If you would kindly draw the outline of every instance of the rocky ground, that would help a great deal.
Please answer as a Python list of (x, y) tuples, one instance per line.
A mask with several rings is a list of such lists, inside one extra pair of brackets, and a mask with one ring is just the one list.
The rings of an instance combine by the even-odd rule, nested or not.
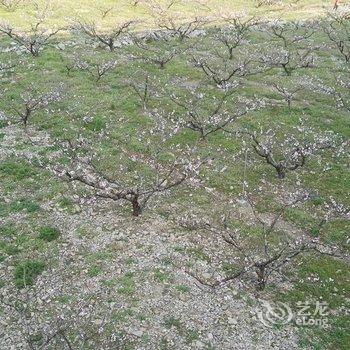
[[(35, 286), (18, 290), (13, 287), (12, 279), (14, 267), (11, 256), (1, 262), (0, 278), (8, 283), (0, 290), (6, 306), (1, 313), (1, 349), (29, 349), (28, 341), (33, 344), (44, 344), (44, 348), (69, 348), (62, 338), (56, 336), (55, 342), (46, 347), (44, 341), (63, 329), (74, 350), (77, 343), (85, 349), (96, 346), (104, 349), (298, 349), (298, 339), (294, 328), (290, 326), (279, 329), (266, 328), (256, 317), (256, 310), (259, 306), (260, 299), (268, 295), (256, 295), (238, 280), (216, 288), (202, 285), (193, 275), (212, 282), (220, 276), (220, 262), (231, 254), (223, 243), (221, 237), (216, 237), (204, 230), (186, 230), (179, 227), (177, 218), (166, 220), (157, 214), (148, 214), (141, 218), (130, 218), (122, 214), (120, 206), (108, 201), (91, 201), (83, 205), (76, 203), (70, 212), (58, 207), (54, 200), (46, 199), (41, 204), (41, 220), (51, 223), (60, 229), (61, 234), (58, 240), (50, 243), (39, 254), (39, 258), (45, 261), (46, 268), (36, 281)], [(23, 130), (14, 125), (2, 130), (7, 135), (2, 139), (1, 158), (7, 158), (19, 145), (17, 140), (23, 140)], [(14, 224), (28, 221), (23, 211), (12, 215), (6, 219)], [(32, 130), (30, 138), (45, 144), (45, 136)], [(18, 306), (18, 300), (24, 303)]]

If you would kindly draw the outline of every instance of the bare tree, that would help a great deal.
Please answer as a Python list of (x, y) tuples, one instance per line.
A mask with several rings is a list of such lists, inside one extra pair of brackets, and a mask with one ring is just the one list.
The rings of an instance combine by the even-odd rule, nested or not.
[(321, 93), (327, 95), (331, 96), (334, 100), (337, 108), (345, 110), (350, 112), (350, 101), (349, 97), (350, 85), (350, 80), (348, 75), (344, 73), (335, 77), (335, 83), (331, 85), (332, 84), (325, 84), (322, 80), (318, 79), (313, 79), (308, 81), (308, 83), (305, 87), (317, 94)]
[(203, 28), (204, 25), (210, 22), (209, 18), (202, 16), (198, 14), (200, 9), (203, 8), (202, 4), (198, 1), (196, 1), (196, 11), (188, 16), (184, 16), (183, 12), (175, 10), (176, 5), (183, 5), (183, 0), (177, 0), (164, 1), (154, 0), (150, 0), (145, 2), (146, 6), (151, 17), (153, 17), (155, 25), (162, 31), (169, 35), (177, 38), (181, 42), (194, 35)]
[[(102, 168), (100, 159), (88, 145), (86, 140), (79, 140), (79, 144), (67, 139), (63, 144), (59, 143), (61, 150), (70, 160), (66, 167), (62, 167), (56, 164), (47, 167), (52, 171), (66, 181), (74, 183), (79, 183), (91, 190), (94, 196), (115, 201), (125, 201), (131, 204), (133, 216), (140, 216), (150, 199), (161, 194), (166, 194), (170, 190), (182, 184), (188, 179), (195, 175), (201, 162), (191, 157), (191, 151), (181, 150), (174, 148), (166, 152), (165, 144), (168, 138), (162, 138), (151, 142), (151, 138), (158, 134), (159, 124), (153, 129), (141, 136), (143, 144), (150, 148), (146, 153), (132, 152), (121, 146), (119, 160), (111, 158), (108, 162), (115, 165), (109, 171)], [(160, 161), (161, 155), (167, 153), (167, 161)]]
[(262, 133), (259, 135), (256, 133), (248, 131), (241, 131), (241, 133), (249, 136), (252, 141), (252, 146), (256, 154), (263, 159), (276, 170), (277, 175), (279, 179), (284, 179), (287, 173), (288, 172), (296, 170), (304, 166), (308, 158), (324, 150), (335, 146), (336, 138), (332, 133), (322, 134), (315, 131), (301, 124), (299, 127), (294, 128), (294, 132), (290, 132), (283, 134), (282, 138), (278, 136), (277, 132), (270, 129), (266, 133)]
[[(26, 286), (20, 290), (10, 285), (0, 290), (0, 303), (3, 325), (0, 331), (2, 338), (2, 347), (7, 348), (18, 347), (19, 343), (23, 348), (33, 350), (53, 350), (66, 349), (71, 350), (82, 349), (91, 347), (107, 349), (118, 349), (123, 348), (124, 340), (128, 334), (122, 337), (108, 331), (108, 325), (112, 323), (113, 308), (109, 308), (111, 303), (102, 301), (108, 299), (106, 290), (91, 291), (89, 285), (85, 285), (83, 290), (78, 291), (72, 286), (69, 291), (77, 297), (68, 300), (69, 306), (64, 306), (55, 299), (60, 296), (56, 285), (49, 290), (43, 282), (38, 282), (33, 286)], [(58, 273), (69, 277), (69, 263), (64, 266), (61, 262), (58, 271), (50, 271), (52, 276)]]
[(148, 103), (150, 99), (154, 93), (154, 89), (149, 73), (144, 71), (137, 71), (136, 73), (132, 75), (129, 79), (126, 80), (126, 85), (131, 88), (138, 97), (140, 101), (142, 109), (145, 110), (147, 109)]
[[(225, 89), (229, 88), (232, 83), (233, 78), (240, 78), (245, 76), (251, 73), (250, 64), (254, 61), (249, 57), (244, 57), (235, 61), (223, 59), (224, 60), (218, 60), (218, 57), (207, 54), (206, 56), (202, 56), (198, 58), (194, 56), (193, 57), (194, 66), (200, 68), (207, 77), (215, 83), (217, 87), (221, 89)], [(234, 82), (232, 86), (235, 86)]]
[(95, 22), (90, 23), (84, 22), (78, 22), (74, 27), (74, 29), (77, 29), (92, 39), (98, 41), (103, 45), (107, 47), (110, 51), (114, 51), (117, 41), (122, 39), (125, 35), (138, 21), (133, 20), (129, 20), (115, 25), (114, 27), (108, 30), (99, 29)]
[(350, 88), (350, 80), (345, 75), (341, 75), (336, 78), (336, 84), (335, 86), (331, 88), (326, 90), (326, 93), (330, 93), (333, 97), (338, 108), (343, 109), (350, 111), (350, 100), (349, 96)]
[(326, 224), (336, 220), (341, 219), (348, 220), (350, 217), (350, 209), (344, 205), (338, 202), (332, 197), (330, 197), (322, 203), (321, 209), (317, 214), (316, 220), (316, 224), (313, 228), (312, 233), (313, 235), (318, 236), (324, 228)]
[(232, 15), (228, 15), (224, 14), (222, 18), (225, 22), (225, 26), (219, 27), (216, 31), (214, 35), (214, 40), (217, 41), (223, 45), (227, 51), (228, 56), (229, 60), (233, 60), (234, 56), (235, 49), (243, 45), (248, 43), (248, 36), (252, 28), (257, 24), (257, 20), (253, 17), (244, 17), (236, 14)]
[(329, 39), (341, 55), (341, 57), (345, 60), (346, 64), (350, 62), (350, 27), (349, 22), (350, 16), (350, 12), (346, 11), (341, 11), (343, 12), (331, 13), (328, 14), (328, 21), (326, 21), (323, 28)]
[(180, 112), (174, 111), (170, 113), (163, 112), (156, 112), (171, 123), (175, 121), (179, 127), (187, 128), (199, 133), (201, 140), (206, 139), (209, 135), (221, 130), (249, 112), (261, 108), (264, 104), (262, 100), (250, 100), (243, 97), (232, 98), (234, 91), (230, 90), (226, 91), (218, 96), (208, 96), (198, 87), (194, 90), (189, 92), (187, 96), (178, 96), (174, 94), (170, 94), (171, 100), (180, 108)]
[[(186, 51), (188, 48), (181, 47), (177, 46), (174, 42), (165, 37), (161, 36), (152, 42), (145, 42), (144, 38), (136, 37), (134, 39), (134, 43), (140, 50), (134, 54), (133, 58), (140, 59), (145, 62), (154, 64), (160, 68), (160, 69), (164, 69), (168, 63), (172, 61), (177, 57)], [(156, 35), (158, 33), (153, 33)]]
[(181, 20), (178, 16), (160, 15), (156, 20), (156, 24), (160, 29), (168, 31), (170, 33), (181, 41), (183, 41), (187, 38), (191, 37), (196, 31), (200, 30), (203, 26), (210, 21), (206, 18), (197, 16), (187, 21), (186, 19)]
[(315, 23), (306, 23), (294, 22), (288, 23), (279, 21), (275, 21), (267, 24), (265, 30), (276, 42), (266, 43), (265, 48), (261, 48), (263, 53), (260, 58), (260, 62), (270, 67), (277, 67), (282, 68), (284, 72), (287, 76), (291, 76), (294, 71), (301, 68), (310, 68), (314, 67), (317, 58), (315, 54), (318, 48), (310, 39), (318, 28)]
[(30, 118), (36, 111), (44, 109), (54, 102), (58, 102), (62, 99), (63, 91), (63, 85), (54, 88), (47, 92), (40, 92), (32, 85), (20, 94), (19, 98), (14, 101), (12, 100), (10, 103), (10, 107), (20, 119), (24, 126), (26, 127)]
[(74, 59), (73, 61), (71, 57), (62, 53), (60, 53), (60, 59), (65, 68), (67, 76), (70, 77), (72, 76), (72, 72), (73, 72), (75, 68), (76, 60)]
[(40, 53), (44, 47), (50, 45), (50, 40), (63, 28), (57, 28), (55, 29), (43, 27), (48, 16), (49, 11), (49, 7), (47, 6), (41, 11), (37, 5), (36, 10), (35, 20), (30, 26), (30, 30), (23, 32), (15, 30), (10, 24), (4, 23), (0, 24), (0, 33), (5, 34), (20, 45), (24, 47), (26, 51), (34, 57), (38, 57)]
[(304, 86), (301, 84), (296, 84), (295, 86), (289, 87), (283, 86), (280, 84), (273, 82), (272, 81), (271, 85), (282, 97), (283, 99), (287, 104), (289, 110), (291, 110), (291, 107), (292, 101), (298, 93), (304, 90)]
[(235, 253), (233, 261), (236, 267), (234, 272), (226, 277), (212, 282), (204, 280), (189, 272), (189, 274), (203, 284), (212, 287), (217, 287), (237, 279), (242, 279), (246, 276), (251, 276), (258, 291), (264, 290), (270, 279), (275, 275), (279, 275), (285, 278), (284, 268), (300, 255), (310, 253), (322, 254), (344, 258), (343, 254), (333, 247), (328, 246), (322, 243), (317, 239), (311, 239), (308, 235), (295, 233), (287, 232), (279, 224), (287, 209), (298, 207), (310, 199), (307, 194), (297, 193), (289, 198), (273, 216), (272, 219), (268, 219), (256, 210), (256, 206), (248, 194), (245, 198), (251, 209), (252, 215), (252, 225), (259, 227), (259, 235), (256, 234), (257, 230), (253, 229), (255, 233), (253, 238), (240, 230), (231, 228), (230, 227), (225, 216), (223, 221), (224, 227), (220, 228), (216, 225), (211, 223), (207, 223), (202, 227), (213, 233), (216, 236), (221, 236), (226, 243), (233, 249)]
[(299, 48), (288, 50), (281, 48), (275, 48), (271, 47), (268, 51), (264, 53), (260, 59), (261, 63), (266, 65), (269, 67), (274, 67), (283, 69), (283, 71), (287, 76), (291, 76), (293, 72), (294, 72), (302, 68), (311, 68), (315, 67), (316, 60), (315, 51), (313, 47), (299, 49)]
[(100, 6), (99, 9), (100, 15), (101, 13), (101, 18), (104, 19), (110, 14), (111, 14), (111, 12), (116, 8), (113, 6)]
[(281, 21), (275, 21), (267, 23), (267, 33), (274, 39), (282, 43), (284, 49), (288, 49), (298, 44), (303, 44), (307, 43), (309, 39), (313, 36), (318, 28), (315, 23), (311, 22), (291, 21), (287, 22)]
[(18, 7), (22, 4), (23, 0), (0, 0), (0, 7), (3, 7), (6, 11), (11, 12), (12, 12), (19, 8)]
[(280, 4), (282, 0), (256, 0), (255, 3), (255, 7), (258, 8), (265, 6), (272, 6)]
[(238, 31), (242, 30), (243, 34), (237, 34), (239, 38), (235, 38), (235, 31), (231, 32), (228, 28), (227, 37), (222, 33), (227, 29), (220, 29), (220, 32), (215, 33), (209, 45), (206, 37), (202, 40), (198, 42), (196, 46), (192, 48), (190, 57), (195, 67), (200, 68), (207, 78), (212, 81), (215, 85), (221, 89), (228, 88), (234, 79), (240, 79), (247, 76), (262, 73), (269, 69), (266, 65), (261, 63), (259, 59), (261, 50), (253, 45), (243, 45), (243, 43), (241, 35), (245, 35), (245, 29), (241, 29), (237, 23)]
[(131, 0), (128, 2), (130, 2), (132, 6), (136, 7), (137, 6), (143, 2), (143, 0)]
[(146, 4), (148, 9), (151, 13), (155, 13), (159, 14), (169, 10), (173, 7), (181, 3), (182, 0), (144, 0), (145, 4)]
[(66, 65), (67, 73), (70, 73), (74, 68), (79, 70), (88, 72), (93, 78), (97, 82), (99, 82), (103, 76), (112, 71), (116, 68), (118, 62), (114, 59), (102, 60), (87, 60), (77, 59), (70, 65)]

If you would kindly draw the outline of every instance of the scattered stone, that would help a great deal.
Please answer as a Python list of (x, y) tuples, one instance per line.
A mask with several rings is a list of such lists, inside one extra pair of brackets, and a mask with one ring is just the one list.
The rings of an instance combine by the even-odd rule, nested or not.
[(231, 325), (236, 325), (237, 323), (237, 319), (230, 317), (228, 319), (228, 323)]
[(139, 329), (141, 330), (130, 330), (130, 334), (131, 334), (137, 337), (141, 337), (143, 334), (143, 330)]

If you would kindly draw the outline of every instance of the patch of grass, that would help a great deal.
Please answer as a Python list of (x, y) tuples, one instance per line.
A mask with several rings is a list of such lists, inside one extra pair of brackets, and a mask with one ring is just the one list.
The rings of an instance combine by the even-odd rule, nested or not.
[(225, 262), (223, 262), (221, 266), (226, 276), (231, 276), (238, 272), (240, 269), (240, 267), (234, 264), (229, 263)]
[(189, 345), (191, 344), (199, 338), (199, 334), (197, 330), (192, 329), (188, 329), (181, 323), (180, 319), (179, 319), (172, 316), (165, 318), (163, 325), (168, 329), (170, 329), (173, 327), (177, 330), (180, 335), (180, 336), (184, 337), (186, 344)]
[(25, 198), (21, 198), (8, 204), (9, 203), (1, 203), (0, 201), (0, 216), (6, 216), (10, 214), (19, 212), (24, 211), (28, 213), (33, 213), (37, 212), (40, 208), (40, 206), (35, 202), (29, 199)]
[(31, 347), (41, 347), (43, 345), (44, 341), (44, 335), (40, 332), (33, 334), (30, 335), (28, 340), (31, 345)]
[(129, 272), (119, 279), (119, 282), (121, 286), (117, 290), (119, 294), (128, 295), (126, 296), (131, 296), (135, 293), (135, 289), (134, 274), (131, 272)]
[(58, 202), (58, 206), (63, 209), (67, 211), (68, 212), (73, 214), (75, 211), (76, 204), (70, 199), (66, 197), (62, 197)]
[(126, 266), (127, 265), (131, 265), (136, 264), (136, 263), (135, 259), (131, 258), (127, 258), (125, 261)]
[(164, 326), (168, 329), (172, 329), (170, 328), (175, 327), (178, 331), (182, 329), (182, 324), (180, 320), (179, 319), (172, 316), (165, 318), (164, 322)]
[(127, 321), (130, 317), (131, 317), (136, 313), (131, 309), (130, 308), (123, 310), (114, 312), (112, 316), (112, 319), (117, 322), (123, 323)]
[(160, 269), (156, 269), (154, 273), (154, 280), (157, 282), (162, 283), (166, 283), (170, 281), (171, 279), (171, 277), (169, 273)]
[(19, 181), (35, 176), (37, 173), (35, 169), (33, 167), (26, 163), (22, 161), (18, 161), (8, 160), (1, 164), (0, 165), (0, 177), (4, 176), (5, 175), (11, 178), (11, 180), (15, 181)]
[(86, 124), (86, 128), (91, 131), (98, 132), (106, 128), (106, 122), (100, 118), (95, 117), (95, 118)]
[(10, 256), (18, 254), (20, 250), (18, 246), (14, 244), (6, 243), (2, 241), (0, 243), (0, 251), (1, 251), (7, 255), (11, 255)]
[(10, 207), (10, 211), (13, 212), (18, 212), (24, 210), (25, 210), (29, 213), (32, 213), (38, 211), (40, 208), (40, 206), (36, 203), (28, 199), (24, 198), (23, 198), (11, 203)]
[[(348, 292), (350, 284), (350, 272), (346, 263), (334, 260), (332, 258), (323, 256), (319, 256), (311, 258), (304, 258), (298, 272), (298, 280), (290, 291), (282, 293), (279, 291), (276, 297), (281, 300), (295, 306), (298, 301), (304, 302), (308, 300), (320, 300), (327, 303), (330, 310), (334, 310), (338, 312), (329, 314), (330, 328), (326, 329), (315, 327), (300, 330), (301, 334), (307, 332), (306, 338), (302, 337), (304, 346), (317, 350), (334, 348), (335, 349), (346, 349), (343, 344), (349, 344), (349, 335), (348, 330), (350, 319), (342, 310), (350, 308), (348, 297)], [(308, 339), (312, 339), (312, 344)]]
[(8, 124), (8, 122), (3, 120), (0, 120), (0, 129), (6, 127)]
[(34, 260), (28, 260), (18, 264), (15, 268), (14, 273), (14, 277), (15, 283), (18, 288), (22, 288), (28, 286), (33, 285), (36, 278), (44, 271), (45, 265), (42, 261)]
[(197, 330), (193, 329), (187, 329), (185, 332), (185, 341), (187, 345), (191, 345), (194, 342), (199, 339), (199, 332)]
[(177, 285), (176, 284), (175, 289), (178, 291), (182, 293), (187, 293), (191, 290), (190, 289), (188, 286), (184, 285)]
[(101, 267), (94, 265), (96, 266), (93, 266), (89, 268), (87, 273), (90, 278), (95, 277), (99, 275), (102, 271)]
[(209, 263), (211, 262), (211, 258), (206, 254), (202, 248), (197, 247), (195, 248), (188, 248), (186, 251), (188, 255), (192, 257), (196, 260), (198, 260), (205, 261)]
[(319, 328), (313, 329), (305, 328), (300, 331), (301, 334), (299, 344), (301, 349), (305, 348), (315, 350), (326, 350), (330, 349), (343, 350), (348, 350), (348, 344), (350, 344), (350, 334), (348, 331), (350, 327), (350, 316), (340, 316), (334, 320), (330, 320), (328, 329)]
[(48, 226), (44, 226), (39, 229), (39, 231), (38, 238), (45, 241), (50, 242), (57, 239), (60, 235), (60, 231), (56, 228)]

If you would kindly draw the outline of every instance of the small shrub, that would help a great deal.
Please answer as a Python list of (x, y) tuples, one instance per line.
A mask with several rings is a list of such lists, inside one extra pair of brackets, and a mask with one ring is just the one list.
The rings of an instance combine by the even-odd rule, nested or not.
[(45, 265), (43, 262), (35, 260), (28, 260), (26, 261), (21, 263), (17, 265), (15, 269), (14, 274), (15, 283), (18, 288), (22, 288), (26, 286), (32, 285), (37, 277), (42, 273), (45, 267)]
[(39, 229), (39, 233), (38, 238), (45, 241), (50, 242), (57, 239), (60, 235), (60, 231), (56, 228), (48, 226), (44, 226)]

